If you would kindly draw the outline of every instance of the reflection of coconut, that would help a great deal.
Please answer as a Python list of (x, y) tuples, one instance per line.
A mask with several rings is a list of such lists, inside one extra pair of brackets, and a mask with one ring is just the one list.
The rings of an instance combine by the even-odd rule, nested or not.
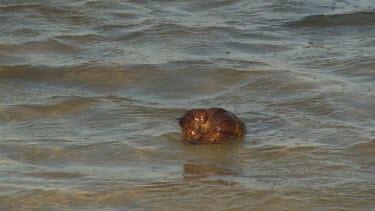
[(187, 142), (194, 144), (206, 144), (219, 143), (231, 139), (244, 136), (246, 132), (246, 128), (244, 123), (236, 116), (232, 113), (223, 109), (219, 108), (210, 108), (208, 109), (193, 109), (186, 112), (184, 116), (179, 119), (179, 123), (182, 129), (183, 137)]

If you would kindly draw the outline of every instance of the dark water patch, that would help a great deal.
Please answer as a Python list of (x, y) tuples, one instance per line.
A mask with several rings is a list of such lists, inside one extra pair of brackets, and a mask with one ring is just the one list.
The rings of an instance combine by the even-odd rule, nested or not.
[[(241, 150), (241, 156), (247, 156), (240, 162), (247, 162), (251, 168), (242, 169), (241, 177), (257, 179), (255, 183), (270, 187), (285, 187), (284, 191), (311, 188), (326, 188), (349, 182), (364, 181), (368, 175), (364, 175), (358, 177), (361, 173), (357, 171), (357, 166), (350, 165), (350, 157), (344, 157), (340, 155), (329, 153), (323, 156), (320, 152), (325, 151), (324, 146), (312, 145), (305, 144), (305, 146), (299, 144), (292, 146), (275, 146), (269, 145), (257, 146)], [(297, 185), (291, 181), (299, 181), (301, 182)], [(269, 169), (270, 166), (275, 166), (275, 169)], [(290, 165), (290, 162), (294, 162), (296, 165)], [(305, 187), (306, 182), (311, 185)], [(263, 173), (265, 169), (268, 173)], [(339, 174), (341, 179), (337, 179)], [(242, 182), (246, 184), (246, 179)], [(319, 171), (319, 175), (315, 174)], [(354, 173), (357, 177), (353, 177)]]
[(50, 22), (60, 24), (64, 22), (68, 23), (72, 25), (83, 25), (91, 23), (91, 19), (78, 10), (72, 10), (72, 8), (67, 8), (41, 4), (25, 4), (21, 5), (16, 5), (12, 6), (0, 7), (0, 11), (4, 14), (8, 13), (15, 17), (16, 21), (20, 23), (25, 23), (20, 19), (26, 18), (27, 21), (35, 20), (39, 20), (42, 24), (46, 24), (46, 22)]
[[(180, 177), (180, 163), (182, 162), (179, 158), (178, 151), (170, 153), (172, 148), (161, 147), (161, 143), (152, 142), (152, 139), (148, 139), (147, 142), (130, 143), (122, 143), (117, 141), (75, 145), (73, 144), (64, 148), (64, 150), (70, 151), (73, 155), (70, 161), (60, 160), (60, 166), (65, 168), (69, 172), (78, 172), (90, 178), (87, 182), (93, 182), (99, 186), (97, 179), (103, 179), (104, 184), (110, 182), (106, 179), (115, 174), (120, 179), (144, 182), (159, 180), (163, 180), (166, 178), (175, 179)], [(34, 163), (40, 166), (54, 167), (50, 164), (55, 160), (50, 159), (48, 160), (39, 160)], [(138, 163), (142, 163), (141, 167)], [(141, 177), (136, 175), (143, 175)], [(181, 147), (181, 143), (178, 145)]]
[(235, 176), (239, 174), (233, 170), (211, 165), (193, 164), (187, 163), (183, 165), (183, 171), (182, 175), (184, 180), (202, 180), (209, 179), (214, 177), (217, 181), (219, 177), (224, 177), (223, 180), (224, 178), (230, 176)]
[(132, 13), (120, 12), (116, 12), (112, 13), (112, 16), (116, 18), (129, 19), (137, 19), (140, 17), (137, 15)]
[[(348, 92), (334, 99), (335, 105), (337, 108), (337, 113), (330, 117), (344, 121), (355, 123), (365, 128), (369, 128), (374, 127), (375, 122), (373, 120), (375, 117), (375, 113), (371, 111), (375, 105), (374, 94), (370, 92), (365, 91), (360, 94), (355, 92)], [(355, 98), (357, 100), (352, 100)]]
[[(4, 77), (6, 78), (0, 79), (0, 95), (1, 97), (0, 104), (5, 106), (10, 105), (18, 105), (39, 104), (41, 105), (45, 103), (49, 104), (52, 97), (59, 96), (79, 96), (85, 93), (85, 96), (92, 97), (96, 96), (96, 94), (88, 90), (83, 90), (78, 87), (71, 86), (69, 87), (65, 85), (62, 81), (52, 80), (49, 78), (44, 80), (36, 79), (23, 79), (19, 80), (14, 78), (8, 78)], [(33, 82), (38, 81), (37, 85)]]
[[(6, 11), (13, 12), (19, 12), (17, 11), (25, 12), (29, 12), (27, 11), (33, 12), (35, 10), (40, 11), (48, 7), (42, 4), (15, 4), (17, 5), (1, 6), (0, 9), (1, 11), (6, 12)], [(62, 11), (57, 9), (53, 12), (60, 12)]]
[(288, 74), (292, 72), (279, 70), (280, 71), (270, 71), (266, 74), (263, 74), (256, 77), (251, 78), (247, 83), (242, 89), (250, 91), (254, 91), (256, 90), (260, 93), (262, 93), (263, 97), (270, 95), (277, 98), (283, 96), (284, 94), (289, 95), (292, 93), (299, 94), (295, 92), (303, 94), (308, 90), (313, 90), (318, 88), (322, 81), (317, 81), (313, 80), (312, 76), (308, 77), (302, 75), (292, 74)]
[(55, 36), (54, 39), (59, 40), (60, 40), (64, 43), (68, 42), (69, 44), (70, 42), (71, 46), (83, 46), (96, 44), (102, 42), (106, 40), (105, 38), (99, 35), (95, 34), (87, 34), (85, 35), (69, 35), (59, 36)]
[(366, 81), (375, 81), (375, 66), (374, 57), (370, 56), (360, 55), (355, 55), (357, 56), (350, 57), (331, 67), (334, 71), (342, 75), (352, 76), (357, 78), (359, 77)]
[[(375, 151), (375, 139), (371, 140), (369, 140), (365, 142), (354, 144), (351, 146), (345, 148), (341, 151), (338, 153), (346, 157), (350, 157), (352, 161), (358, 163), (359, 166), (362, 171), (369, 173), (372, 178), (375, 179), (374, 175), (375, 171), (375, 157), (374, 159)], [(373, 133), (375, 132), (373, 129)]]
[[(82, 48), (79, 46), (71, 43), (65, 42), (60, 41), (56, 39), (50, 39), (42, 41), (30, 41), (20, 44), (9, 44), (1, 45), (0, 48), (1, 54), (5, 54), (7, 56), (13, 57), (26, 63), (31, 62), (38, 61), (39, 65), (41, 60), (46, 61), (52, 61), (58, 57), (65, 57), (82, 52)], [(11, 62), (7, 60), (3, 62)]]
[[(145, 169), (151, 169), (151, 165), (156, 165), (160, 162), (163, 155), (159, 154), (158, 150), (158, 146), (153, 146), (144, 142), (146, 145), (142, 146), (141, 140), (134, 140), (139, 142), (139, 147), (133, 144), (123, 143), (116, 141), (77, 145), (72, 145), (67, 147), (66, 150), (70, 151), (75, 154), (79, 155), (79, 159), (75, 162), (83, 165), (102, 166), (117, 166), (120, 171), (123, 168), (124, 171), (127, 167), (140, 170)], [(139, 169), (135, 163), (140, 162), (144, 163), (144, 166)], [(123, 174), (132, 174), (130, 172)]]
[(371, 26), (375, 25), (375, 12), (358, 12), (354, 13), (343, 14), (325, 15), (316, 15), (308, 16), (300, 20), (288, 23), (287, 26), (290, 27), (338, 27), (343, 26), (352, 27), (367, 26)]
[(226, 43), (226, 46), (234, 50), (236, 50), (249, 54), (261, 54), (274, 53), (287, 51), (292, 49), (291, 48), (286, 46), (273, 44), (257, 43), (248, 43), (232, 42), (228, 42), (230, 43)]
[[(355, 40), (349, 42), (347, 46), (339, 46), (340, 40), (338, 37), (337, 41), (333, 41), (329, 43), (325, 41), (317, 42), (315, 47), (309, 48), (300, 53), (292, 62), (297, 64), (300, 68), (307, 67), (311, 69), (310, 73), (316, 72), (314, 77), (319, 81), (325, 80), (324, 87), (327, 88), (327, 94), (335, 92), (337, 97), (348, 95), (367, 95), (373, 87), (375, 79), (374, 77), (375, 67), (373, 62), (373, 57), (365, 52), (353, 50), (359, 48), (360, 48)], [(357, 51), (354, 53), (348, 54), (349, 51)], [(371, 106), (374, 103), (370, 103)]]
[(104, 9), (112, 9), (116, 8), (117, 10), (121, 10), (132, 9), (137, 8), (128, 3), (116, 1), (110, 1), (110, 3), (107, 2), (109, 1), (94, 0), (92, 1), (85, 1), (83, 6), (86, 7), (90, 8), (103, 10)]
[(271, 107), (275, 106), (279, 108), (283, 108), (287, 110), (291, 109), (292, 110), (302, 110), (308, 114), (308, 113), (318, 115), (329, 115), (333, 112), (335, 111), (334, 106), (329, 104), (322, 96), (303, 96), (305, 97), (301, 97), (293, 99), (290, 99), (289, 103), (288, 101), (276, 103), (269, 105)]
[(3, 64), (14, 64), (18, 62), (21, 62), (22, 59), (18, 58), (14, 56), (8, 55), (4, 52), (0, 52), (0, 60), (2, 61), (6, 61), (6, 63), (4, 62)]
[(210, 38), (219, 37), (219, 35), (223, 33), (227, 33), (227, 27), (213, 26), (206, 26), (196, 27), (192, 25), (185, 23), (178, 23), (168, 22), (166, 23), (154, 24), (148, 28), (141, 31), (148, 35), (146, 40), (148, 39), (151, 40), (165, 40), (173, 41), (170, 39), (176, 39), (183, 40), (188, 37), (195, 40), (201, 40), (199, 39), (209, 40)]
[[(103, 128), (102, 133), (98, 132), (94, 139), (100, 141), (100, 137), (112, 137), (114, 140), (133, 144), (141, 146), (167, 147), (171, 141), (175, 141), (175, 139), (164, 139), (159, 137), (175, 132), (178, 127), (178, 123), (177, 118), (183, 115), (184, 110), (177, 108), (166, 108), (165, 106), (155, 105), (149, 105), (148, 101), (144, 102), (125, 101), (117, 102), (112, 101), (112, 105), (108, 104), (102, 104), (103, 107), (99, 107), (97, 111), (94, 111), (82, 116), (79, 120), (85, 122), (85, 126), (88, 131), (95, 130), (95, 128)], [(98, 120), (102, 120), (99, 123)], [(150, 140), (154, 140), (151, 143)]]
[(62, 72), (57, 69), (51, 68), (53, 67), (44, 66), (40, 66), (20, 65), (16, 65), (12, 66), (4, 66), (0, 68), (0, 79), (5, 79), (36, 80), (44, 80), (61, 78), (63, 74)]
[[(146, 27), (142, 27), (142, 25), (140, 23), (136, 22), (137, 23), (118, 24), (110, 24), (95, 26), (94, 28), (95, 30), (99, 30), (102, 32), (108, 33), (112, 33), (116, 32), (116, 33), (120, 32), (124, 30), (133, 29), (137, 30), (145, 28), (148, 28)], [(147, 25), (146, 22), (145, 24)]]
[(238, 28), (232, 27), (234, 28), (228, 28), (228, 33), (234, 38), (239, 41), (259, 40), (260, 41), (274, 41), (272, 42), (284, 40), (287, 38), (285, 37), (277, 36), (277, 35), (263, 31), (259, 31), (255, 32), (253, 30), (244, 28)]
[[(183, 96), (183, 98), (217, 93), (226, 90), (231, 87), (239, 85), (246, 80), (246, 78), (252, 75), (252, 73), (240, 72), (235, 71), (228, 69), (215, 70), (213, 69), (206, 69), (208, 70), (194, 71), (190, 71), (182, 70), (175, 74), (171, 72), (159, 72), (158, 76), (153, 77), (151, 80), (162, 81), (166, 81), (163, 88), (155, 85), (157, 84), (147, 83), (148, 80), (142, 82), (140, 89), (138, 87), (139, 92), (146, 94), (150, 94), (162, 96), (166, 98), (179, 98)], [(183, 95), (178, 96), (173, 93), (177, 92)]]
[(37, 118), (41, 118), (54, 117), (68, 114), (80, 111), (98, 103), (95, 100), (86, 98), (73, 98), (56, 103), (48, 105), (45, 104), (41, 105), (30, 104), (28, 105), (18, 105), (0, 106), (0, 119), (7, 121), (13, 122), (18, 121), (24, 121)]
[[(180, 139), (170, 139), (158, 138), (161, 136), (176, 132), (178, 126), (176, 118), (181, 117), (185, 110), (177, 108), (166, 108), (162, 105), (152, 105), (147, 102), (138, 102), (131, 100), (121, 98), (105, 97), (100, 97), (74, 100), (74, 97), (56, 97), (56, 99), (52, 98), (46, 99), (38, 104), (3, 106), (1, 115), (2, 119), (5, 124), (1, 131), (5, 134), (14, 134), (3, 137), (9, 139), (26, 139), (35, 141), (39, 144), (44, 145), (51, 144), (61, 146), (69, 145), (69, 143), (56, 141), (52, 142), (48, 140), (54, 140), (58, 137), (63, 137), (68, 140), (86, 143), (100, 143), (104, 140), (109, 140), (130, 143), (138, 146), (153, 147), (156, 145), (160, 147), (166, 147), (175, 142), (179, 143)], [(84, 134), (91, 134), (89, 139)]]
[(80, 51), (80, 50), (81, 49), (76, 46), (70, 45), (66, 43), (60, 42), (58, 40), (54, 39), (49, 39), (45, 41), (32, 41), (28, 42), (15, 46), (9, 46), (9, 48), (16, 52), (21, 53), (34, 53), (49, 54), (54, 53), (61, 54), (59, 53), (68, 54), (74, 53)]
[(186, 4), (179, 7), (185, 11), (190, 12), (201, 12), (218, 9), (219, 7), (220, 9), (235, 4), (236, 2), (237, 1), (229, 0), (217, 0), (210, 2), (194, 1), (190, 1)]
[(135, 31), (137, 32), (131, 32), (123, 33), (123, 34), (118, 36), (115, 38), (113, 39), (116, 41), (127, 41), (137, 39), (142, 39), (143, 36), (145, 36), (145, 33), (140, 31)]
[(26, 175), (40, 178), (51, 179), (75, 179), (83, 177), (85, 175), (78, 173), (74, 173), (59, 171), (42, 171), (38, 172), (31, 172), (26, 174)]
[[(145, 203), (145, 199), (137, 192), (125, 186), (122, 190), (103, 190), (95, 191), (75, 190), (71, 192), (64, 190), (49, 190), (35, 189), (33, 190), (20, 192), (13, 197), (0, 197), (1, 206), (0, 207), (5, 210), (18, 210), (41, 209), (64, 210), (69, 209), (87, 209), (91, 210), (102, 209), (106, 209), (115, 207), (119, 209), (123, 209), (127, 210), (132, 209), (139, 209), (151, 207)], [(23, 201), (22, 205), (18, 201)]]
[(21, 144), (14, 145), (7, 143), (9, 144), (2, 144), (1, 151), (7, 157), (13, 160), (30, 164), (38, 164), (51, 165), (53, 166), (57, 164), (61, 164), (72, 161), (78, 159), (77, 154), (76, 154), (61, 147), (48, 147), (40, 146), (33, 144), (25, 144), (27, 145)]
[(373, 61), (373, 57), (369, 55), (363, 54), (356, 54), (358, 55), (353, 55), (349, 57), (347, 55), (345, 58), (341, 58), (337, 56), (335, 57), (322, 59), (319, 63), (315, 63), (315, 67), (325, 68), (326, 70), (330, 70), (335, 71), (339, 73), (347, 74), (351, 76), (366, 76), (367, 73), (370, 78), (375, 71), (375, 64)]
[[(204, 12), (217, 9), (220, 8), (225, 8), (225, 7), (236, 3), (235, 1), (231, 0), (217, 0), (210, 2), (193, 1), (185, 2), (173, 2), (162, 0), (157, 3), (162, 5), (166, 8), (170, 8), (171, 7), (175, 9), (176, 10), (178, 10), (190, 13), (198, 12)], [(155, 2), (146, 0), (144, 1), (132, 1), (134, 0), (130, 1), (135, 4), (141, 4), (146, 5), (150, 8), (161, 6), (157, 5), (155, 7)]]
[[(276, 114), (271, 114), (245, 111), (241, 112), (241, 116), (244, 121), (246, 122), (247, 128), (247, 133), (248, 133), (250, 137), (261, 137), (261, 138), (266, 140), (268, 137), (273, 136), (279, 131), (284, 129), (284, 130), (292, 126), (293, 124), (294, 123), (285, 118), (274, 115)], [(246, 142), (250, 145), (255, 144), (252, 142)], [(291, 138), (293, 137), (287, 137), (286, 135), (285, 139)]]
[[(208, 94), (215, 94), (228, 89), (233, 86), (237, 86), (246, 81), (248, 77), (252, 77), (257, 72), (247, 71), (240, 71), (233, 69), (217, 68), (209, 63), (203, 66), (186, 61), (186, 62), (159, 65), (107, 66), (100, 67), (98, 66), (86, 65), (66, 68), (61, 71), (44, 71), (40, 74), (46, 74), (45, 80), (57, 80), (64, 79), (62, 81), (84, 85), (89, 88), (98, 89), (102, 88), (121, 91), (124, 94), (128, 93), (132, 95), (136, 94), (142, 96), (154, 96), (158, 98), (182, 98), (198, 96)], [(23, 73), (28, 78), (28, 70), (20, 68), (18, 75), (16, 70), (13, 74), (11, 69), (5, 69), (4, 75), (10, 77), (22, 77)], [(164, 80), (164, 87), (157, 83)], [(179, 93), (177, 97), (176, 93)]]
[[(58, 137), (48, 139), (32, 138), (25, 140), (27, 139), (15, 139), (10, 137), (4, 136), (2, 141), (4, 145), (5, 144), (13, 145), (11, 144), (26, 145), (31, 144), (40, 145), (48, 147), (58, 146), (59, 147), (64, 147), (71, 144), (77, 140), (75, 139), (62, 139)], [(28, 123), (29, 126), (33, 124), (33, 123), (29, 124)]]
[[(172, 183), (170, 184), (166, 183), (148, 185), (140, 190), (147, 199), (148, 203), (157, 208), (166, 207), (181, 209), (187, 209), (192, 208), (191, 202), (193, 202), (193, 208), (196, 209), (209, 210), (215, 207), (224, 207), (228, 209), (257, 209), (266, 206), (272, 209), (280, 209), (281, 206), (287, 210), (297, 207), (300, 208), (305, 206), (310, 208), (310, 199), (318, 199), (318, 195), (312, 196), (300, 196), (301, 192), (294, 189), (287, 191), (287, 194), (275, 187), (270, 189), (254, 184), (250, 189), (238, 188), (242, 185), (237, 185), (232, 183), (228, 183), (217, 181), (215, 182), (203, 181), (195, 182), (188, 182), (176, 184)], [(211, 202), (209, 203), (194, 203), (202, 200)], [(168, 191), (169, 189), (173, 189), (175, 194), (171, 195)], [(193, 195), (187, 194), (187, 191), (192, 191), (197, 193)], [(224, 187), (226, 191), (222, 192), (218, 191)], [(229, 198), (231, 202), (223, 202)], [(215, 194), (215, 198), (211, 196)], [(182, 198), (186, 200), (179, 200)]]
[(43, 33), (41, 31), (24, 27), (26, 28), (18, 28), (13, 30), (5, 31), (4, 34), (10, 36), (22, 37), (27, 38), (39, 36)]
[[(143, 147), (141, 143), (137, 146), (132, 144), (121, 143), (117, 141), (85, 144), (65, 143), (65, 146), (59, 146), (50, 144), (46, 145), (40, 144), (41, 142), (35, 142), (34, 144), (9, 141), (1, 144), (1, 153), (8, 159), (26, 164), (32, 164), (41, 167), (65, 167), (71, 170), (78, 170), (80, 174), (65, 174), (70, 178), (79, 177), (85, 174), (92, 174), (93, 172), (89, 170), (79, 170), (83, 166), (94, 166), (99, 168), (95, 171), (99, 174), (104, 175), (107, 173), (101, 171), (106, 167), (114, 167), (113, 171), (123, 172), (125, 178), (128, 176), (132, 177), (132, 172), (127, 171), (131, 169), (141, 172), (148, 172), (150, 177), (159, 177), (162, 171), (152, 173), (152, 168), (156, 168), (160, 167), (161, 162), (165, 165), (176, 163), (178, 161), (165, 159), (169, 156), (161, 154), (158, 150), (158, 146), (144, 145)], [(59, 177), (58, 168), (56, 169), (44, 169), (45, 175), (49, 172), (52, 174), (51, 177)], [(44, 173), (33, 172), (25, 173), (30, 176), (38, 176), (43, 177)], [(141, 167), (136, 164), (141, 162), (145, 165)], [(64, 172), (60, 174), (64, 177)], [(170, 158), (177, 157), (172, 155)]]
[(238, 152), (246, 154), (247, 159), (255, 159), (258, 163), (260, 159), (265, 162), (283, 162), (280, 160), (299, 159), (302, 163), (302, 160), (307, 160), (311, 158), (311, 153), (320, 149), (318, 145), (315, 146), (307, 143), (304, 144), (300, 143), (291, 143), (289, 144), (284, 142), (279, 145), (270, 145), (264, 144), (257, 146), (252, 146)]
[[(212, 63), (228, 68), (235, 68), (236, 70), (245, 71), (262, 74), (267, 74), (267, 70), (272, 68), (272, 66), (264, 62), (258, 61), (244, 60), (240, 59), (223, 57), (223, 58), (212, 59)], [(230, 51), (226, 53), (230, 54)]]
[[(337, 82), (341, 81), (341, 86), (351, 86), (350, 82), (352, 83), (359, 82), (364, 85), (371, 87), (375, 80), (374, 76), (375, 72), (375, 65), (373, 57), (363, 52), (359, 52), (350, 56), (346, 55), (348, 49), (344, 48), (339, 50), (338, 52), (330, 55), (311, 56), (309, 55), (317, 50), (312, 49), (312, 52), (307, 52), (303, 54), (307, 57), (302, 58), (298, 57), (298, 63), (304, 65), (308, 66), (317, 70), (328, 77), (337, 81)], [(322, 45), (322, 48), (332, 48), (336, 45), (327, 47), (329, 46)]]
[[(362, 39), (361, 42), (360, 47), (370, 48), (371, 49), (375, 48), (375, 38), (371, 38), (367, 39)], [(375, 29), (373, 30), (374, 32), (375, 30)], [(371, 31), (370, 32), (371, 34)]]

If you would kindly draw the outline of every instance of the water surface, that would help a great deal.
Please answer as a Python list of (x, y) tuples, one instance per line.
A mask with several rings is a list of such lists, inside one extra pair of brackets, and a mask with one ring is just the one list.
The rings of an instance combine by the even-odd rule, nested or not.
[[(375, 208), (375, 4), (369, 0), (326, 1), (322, 2), (286, 0), (252, 1), (231, 0), (199, 1), (67, 0), (63, 1), (27, 0), (2, 0), (0, 7), (0, 210), (264, 210), (370, 210)], [(181, 134), (176, 118), (181, 117), (188, 108), (224, 107), (235, 113), (246, 123), (248, 132), (244, 139), (212, 146), (194, 146), (181, 143)]]

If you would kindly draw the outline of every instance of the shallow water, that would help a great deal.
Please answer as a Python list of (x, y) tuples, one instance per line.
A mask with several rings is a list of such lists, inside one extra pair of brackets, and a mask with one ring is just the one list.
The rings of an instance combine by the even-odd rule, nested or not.
[[(254, 1), (181, 1), (69, 0), (61, 1), (31, 0), (2, 0), (0, 7), (0, 210), (253, 210), (375, 210), (375, 3), (370, 0), (352, 0), (319, 2), (286, 0)], [(205, 146), (181, 144), (181, 134), (176, 118), (182, 116), (187, 109), (213, 106), (225, 108), (235, 113), (246, 123), (248, 132), (244, 139), (217, 145)]]

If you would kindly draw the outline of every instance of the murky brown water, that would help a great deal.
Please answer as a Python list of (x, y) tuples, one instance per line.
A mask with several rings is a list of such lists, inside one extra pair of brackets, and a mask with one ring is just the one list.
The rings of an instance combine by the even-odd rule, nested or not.
[[(375, 3), (371, 0), (318, 1), (270, 0), (237, 1), (233, 0), (207, 1), (63, 0), (0, 0), (0, 210), (271, 210), (375, 210)], [(181, 134), (176, 120), (187, 109), (214, 106), (223, 107), (237, 114), (247, 125), (248, 133), (244, 139), (206, 147), (181, 144)]]

